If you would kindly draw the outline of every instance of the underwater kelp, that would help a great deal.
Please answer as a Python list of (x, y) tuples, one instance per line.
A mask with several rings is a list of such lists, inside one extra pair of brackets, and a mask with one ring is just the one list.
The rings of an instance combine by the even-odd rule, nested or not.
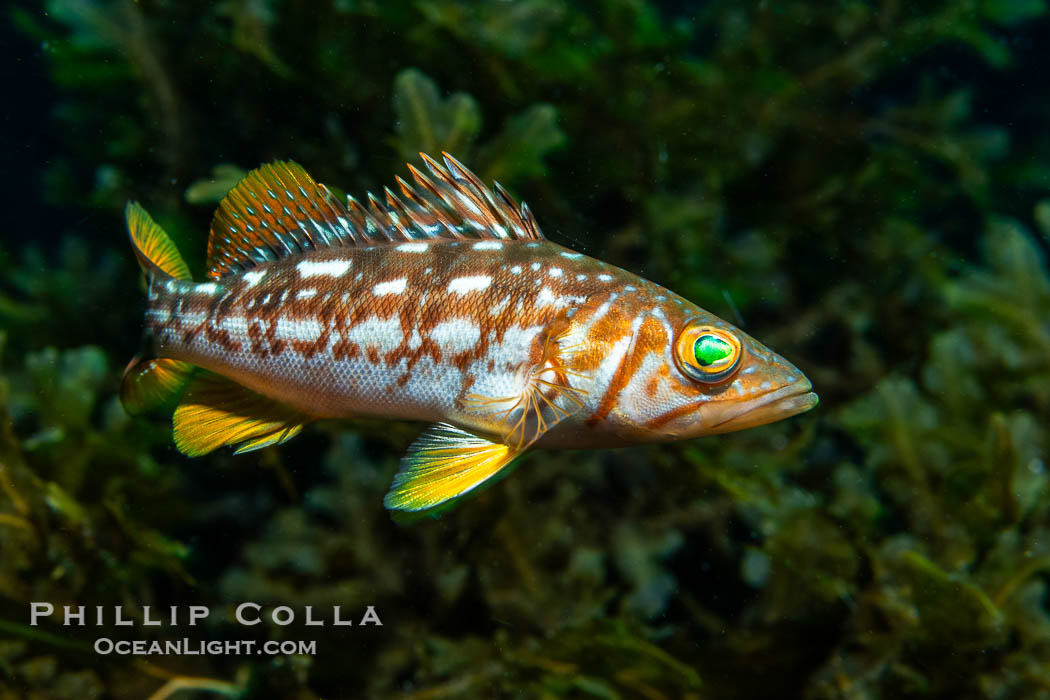
[[(561, 0), (277, 3), (54, 0), (11, 10), (15, 26), (40, 47), (58, 97), (48, 118), (63, 148), (36, 168), (41, 202), (75, 208), (75, 228), (18, 233), (0, 242), (0, 326), (5, 332), (0, 469), (0, 695), (7, 697), (140, 697), (194, 687), (240, 697), (591, 697), (1050, 698), (1050, 565), (1046, 426), (1050, 420), (1050, 279), (1047, 274), (1050, 98), (1035, 87), (1050, 30), (1044, 1), (653, 4), (634, 0), (569, 3)], [(445, 149), (529, 202), (548, 236), (665, 284), (797, 359), (823, 404), (805, 418), (733, 436), (649, 449), (531, 455), (514, 476), (444, 517), (403, 528), (391, 522), (380, 500), (416, 425), (323, 423), (282, 449), (189, 461), (173, 453), (168, 418), (128, 419), (114, 399), (123, 359), (138, 348), (141, 301), (119, 214), (128, 198), (148, 202), (194, 267), (202, 262), (211, 207), (246, 169), (273, 158), (295, 158), (325, 183), (356, 196), (391, 183), (417, 151)], [(314, 657), (101, 657), (90, 651), (94, 630), (27, 624), (28, 601), (92, 605), (209, 605), (209, 638), (292, 638), (304, 628), (233, 625), (230, 606), (246, 598), (264, 605), (378, 607), (382, 628), (316, 628)]]

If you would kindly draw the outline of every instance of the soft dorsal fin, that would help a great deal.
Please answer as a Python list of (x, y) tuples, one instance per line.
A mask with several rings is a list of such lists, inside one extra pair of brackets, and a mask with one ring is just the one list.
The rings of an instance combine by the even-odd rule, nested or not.
[(208, 275), (213, 278), (242, 271), (260, 263), (295, 254), (317, 247), (354, 244), (354, 232), (350, 227), (346, 209), (327, 188), (317, 183), (297, 163), (276, 161), (253, 170), (228, 192), (214, 215), (208, 246)]
[(320, 247), (369, 245), (425, 239), (514, 239), (543, 240), (543, 234), (526, 204), (519, 204), (496, 182), (491, 190), (448, 153), (442, 153), (444, 164), (420, 153), (430, 176), (408, 165), (418, 189), (397, 177), (398, 193), (385, 187), (383, 200), (369, 193), (366, 206), (349, 196), (345, 207), (325, 186), (314, 181), (298, 163), (280, 161), (261, 166), (244, 177), (224, 198), (214, 216), (208, 248), (208, 275), (213, 278), (240, 272), (255, 265)]

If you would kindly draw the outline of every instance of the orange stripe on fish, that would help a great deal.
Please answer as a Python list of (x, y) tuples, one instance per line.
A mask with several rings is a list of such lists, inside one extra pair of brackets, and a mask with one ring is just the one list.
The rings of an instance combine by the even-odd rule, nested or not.
[(505, 474), (507, 465), (531, 447), (601, 447), (686, 438), (758, 425), (808, 410), (818, 402), (807, 380), (794, 366), (731, 325), (669, 291), (635, 275), (546, 240), (527, 205), (519, 204), (497, 182), (491, 189), (447, 153), (440, 162), (421, 154), (425, 171), (408, 166), (414, 185), (397, 177), (397, 191), (342, 201), (295, 163), (274, 162), (249, 173), (218, 206), (208, 243), (208, 281), (196, 284), (171, 241), (137, 204), (128, 206), (128, 232), (149, 284), (146, 326), (153, 356), (130, 365), (121, 395), (129, 412), (177, 401), (174, 436), (179, 450), (195, 456), (229, 444), (238, 452), (283, 443), (314, 419), (362, 416), (426, 421), (434, 424), (410, 449), (384, 503), (397, 512), (433, 512)]

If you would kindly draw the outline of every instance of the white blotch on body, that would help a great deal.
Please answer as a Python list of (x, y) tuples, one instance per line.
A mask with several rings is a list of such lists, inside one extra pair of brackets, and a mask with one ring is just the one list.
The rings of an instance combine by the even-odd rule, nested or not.
[(391, 294), (401, 294), (407, 286), (407, 278), (396, 279), (376, 284), (373, 289), (374, 296), (381, 296)]
[(395, 350), (402, 344), (404, 337), (399, 317), (395, 315), (390, 318), (382, 319), (377, 316), (372, 316), (365, 320), (360, 322), (343, 333), (344, 337), (364, 348), (374, 347), (381, 352), (389, 352)]
[(534, 340), (539, 333), (543, 331), (544, 325), (535, 325), (528, 327), (510, 326), (504, 332), (502, 342), (497, 346), (493, 346), (488, 353), (490, 358), (496, 360), (510, 361), (528, 357)]
[(219, 328), (228, 332), (232, 335), (238, 337), (243, 337), (247, 335), (247, 322), (244, 316), (227, 316), (220, 321)]
[(308, 299), (313, 297), (317, 294), (317, 290), (314, 288), (302, 290), (297, 293), (297, 299)]
[(179, 313), (176, 317), (181, 325), (186, 326), (197, 326), (204, 322), (207, 316), (205, 312), (189, 312), (187, 313)]
[(260, 270), (256, 270), (243, 274), (243, 279), (249, 288), (254, 286), (266, 275), (265, 271)]
[(398, 245), (396, 249), (400, 252), (417, 253), (423, 253), (429, 250), (429, 244), (421, 242), (414, 242), (410, 243), (405, 243)]
[[(592, 374), (592, 384), (593, 390), (590, 396), (600, 398), (608, 387), (631, 343), (631, 335), (625, 335), (604, 351), (601, 362)], [(566, 344), (571, 344), (579, 341), (575, 333), (563, 339)], [(592, 411), (597, 405), (590, 406)]]
[(300, 261), (296, 267), (301, 277), (305, 278), (315, 276), (321, 276), (340, 277), (346, 273), (351, 267), (352, 261), (348, 259), (316, 262), (307, 260)]
[(202, 283), (194, 286), (193, 290), (195, 293), (207, 295), (213, 295), (218, 291), (219, 287), (216, 283)]
[(443, 353), (456, 354), (473, 348), (478, 342), (480, 338), (480, 327), (470, 319), (456, 318), (436, 324), (430, 333), (430, 339), (439, 346)]
[(288, 340), (315, 341), (320, 335), (322, 331), (322, 325), (317, 319), (292, 319), (281, 316), (277, 320), (275, 333), (278, 338)]
[(540, 290), (535, 299), (535, 307), (540, 308), (547, 306), (553, 306), (557, 308), (564, 308), (573, 304), (581, 304), (586, 300), (586, 296), (582, 295), (559, 295), (554, 293), (549, 287), (545, 286)]
[[(516, 326), (508, 327), (503, 334), (502, 342), (491, 344), (486, 355), (473, 361), (466, 371), (477, 379), (470, 389), (471, 393), (493, 398), (500, 397), (512, 397), (509, 402), (476, 409), (476, 413), (488, 414), (494, 417), (493, 409), (504, 410), (511, 406), (522, 388), (521, 365), (527, 361), (536, 339), (546, 329), (541, 324), (524, 328)], [(493, 363), (490, 370), (489, 362)]]
[[(669, 387), (660, 374), (660, 370), (665, 367), (666, 363), (662, 352), (648, 351), (641, 360), (640, 364), (628, 383), (623, 389), (617, 402), (617, 408), (623, 416), (637, 423), (644, 422), (653, 416), (654, 408), (674, 404), (675, 395), (666, 396)], [(647, 387), (654, 378), (657, 390), (652, 398), (648, 394)], [(635, 352), (643, 352), (636, 345)]]
[(482, 241), (477, 243), (472, 246), (473, 250), (497, 250), (502, 249), (503, 245), (500, 241)]
[(553, 305), (557, 306), (560, 297), (557, 297), (549, 287), (544, 286), (537, 295), (535, 301), (536, 308)]
[(449, 282), (448, 291), (452, 293), (464, 294), (475, 291), (480, 291), (485, 289), (491, 284), (492, 280), (491, 276), (483, 275), (467, 276), (453, 279)]

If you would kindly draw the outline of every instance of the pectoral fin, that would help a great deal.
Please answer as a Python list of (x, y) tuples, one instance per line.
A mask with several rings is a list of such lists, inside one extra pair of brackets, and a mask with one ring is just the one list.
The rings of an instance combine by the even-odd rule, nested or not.
[(389, 510), (410, 511), (422, 511), (432, 509), (468, 493), (500, 473), (521, 451), (504, 444), (491, 441), (447, 424), (439, 423), (430, 427), (410, 446), (390, 489), (384, 499), (384, 504)]
[(281, 403), (255, 393), (221, 376), (203, 372), (192, 380), (174, 414), (174, 441), (180, 451), (189, 456), (199, 456), (226, 445), (237, 445), (235, 453), (242, 453), (285, 442), (299, 433), (312, 418)]
[(589, 394), (585, 386), (591, 381), (589, 376), (570, 369), (567, 362), (576, 350), (576, 346), (566, 345), (565, 340), (571, 328), (567, 316), (554, 323), (545, 336), (537, 339), (538, 360), (527, 371), (519, 393), (506, 396), (489, 396), (472, 393), (465, 396), (463, 402), (465, 408), (490, 415), (498, 421), (504, 441), (521, 450), (526, 449), (557, 424), (583, 408), (583, 399)]

